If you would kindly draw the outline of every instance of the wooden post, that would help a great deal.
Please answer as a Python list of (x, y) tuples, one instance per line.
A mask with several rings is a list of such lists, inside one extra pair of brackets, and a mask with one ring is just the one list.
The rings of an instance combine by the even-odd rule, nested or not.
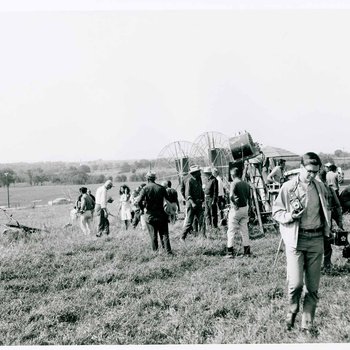
[(264, 234), (264, 230), (262, 221), (261, 216), (259, 205), (258, 198), (257, 199), (256, 189), (254, 184), (251, 184), (251, 185), (253, 192), (253, 196), (256, 209), (256, 212), (258, 219), (259, 226), (262, 234)]

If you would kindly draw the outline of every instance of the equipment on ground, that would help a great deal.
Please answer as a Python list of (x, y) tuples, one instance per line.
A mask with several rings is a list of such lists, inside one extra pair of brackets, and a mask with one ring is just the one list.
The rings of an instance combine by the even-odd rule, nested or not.
[(26, 234), (31, 233), (40, 232), (44, 232), (49, 233), (48, 229), (43, 229), (35, 228), (27, 226), (20, 224), (17, 220), (13, 218), (12, 214), (9, 214), (5, 209), (1, 208), (0, 209), (5, 215), (9, 220), (9, 223), (4, 224), (2, 225), (6, 228), (3, 230), (3, 234), (5, 234), (20, 230), (21, 231)]

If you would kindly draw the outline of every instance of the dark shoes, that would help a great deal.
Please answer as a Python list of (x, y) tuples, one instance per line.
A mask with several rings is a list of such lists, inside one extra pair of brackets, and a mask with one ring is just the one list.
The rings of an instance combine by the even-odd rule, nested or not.
[(302, 335), (303, 334), (307, 336), (316, 337), (319, 335), (319, 332), (317, 328), (312, 326), (312, 327), (305, 328), (301, 328)]
[(243, 256), (246, 257), (256, 257), (252, 252), (251, 254), (250, 246), (246, 246), (242, 247), (244, 248)]
[[(227, 252), (225, 256), (225, 258), (231, 259), (235, 257), (233, 256), (237, 255), (237, 253), (235, 254), (233, 248), (234, 247), (229, 247), (228, 249), (227, 247)], [(251, 253), (250, 246), (244, 246), (243, 257), (255, 257), (255, 255)]]
[(292, 328), (294, 328), (296, 316), (298, 314), (289, 312), (287, 315), (286, 320), (286, 326), (288, 331), (292, 330)]
[(234, 257), (233, 247), (228, 247), (227, 250), (225, 257), (225, 258), (229, 259), (233, 259)]

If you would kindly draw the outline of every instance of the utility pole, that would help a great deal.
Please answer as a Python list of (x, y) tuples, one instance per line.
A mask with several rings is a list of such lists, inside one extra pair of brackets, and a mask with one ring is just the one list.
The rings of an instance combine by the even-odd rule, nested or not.
[(10, 203), (9, 188), (9, 184), (10, 186), (8, 179), (8, 177), (9, 173), (8, 172), (4, 173), (4, 174), (6, 178), (7, 195), (7, 197), (8, 208), (10, 208)]

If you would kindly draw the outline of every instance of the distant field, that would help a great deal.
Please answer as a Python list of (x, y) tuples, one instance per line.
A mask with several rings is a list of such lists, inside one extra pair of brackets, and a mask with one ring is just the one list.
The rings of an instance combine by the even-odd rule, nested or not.
[[(36, 203), (36, 205), (46, 205), (50, 201), (56, 198), (63, 197), (70, 199), (74, 201), (79, 195), (79, 188), (83, 185), (55, 185), (33, 186), (29, 186), (25, 184), (17, 184), (14, 186), (10, 186), (10, 203), (11, 207), (29, 207), (33, 205), (33, 201), (41, 201)], [(2, 187), (0, 189), (0, 206), (7, 206), (7, 193), (6, 188)], [(123, 183), (113, 183), (116, 185), (109, 192), (112, 197), (116, 199), (119, 195), (119, 188)], [(350, 169), (345, 171), (345, 179), (341, 186), (341, 189), (350, 184)], [(125, 182), (132, 190), (136, 189), (142, 182)], [(96, 190), (101, 184), (92, 184), (90, 185), (86, 185), (94, 194)], [(178, 189), (177, 181), (173, 181), (173, 187)]]
[[(46, 205), (50, 201), (56, 198), (64, 197), (75, 201), (79, 194), (79, 188), (83, 185), (55, 185), (33, 186), (23, 186), (10, 186), (10, 207), (23, 207), (32, 206), (33, 201), (41, 200), (35, 204), (40, 205)], [(7, 192), (6, 188), (2, 187), (0, 189), (0, 206), (7, 206)], [(119, 187), (123, 183), (115, 183), (115, 186), (109, 192), (112, 197), (116, 199), (119, 195)], [(140, 182), (125, 182), (132, 190), (139, 186)], [(101, 184), (95, 184), (87, 186), (90, 190), (91, 188), (93, 195), (96, 190)]]

